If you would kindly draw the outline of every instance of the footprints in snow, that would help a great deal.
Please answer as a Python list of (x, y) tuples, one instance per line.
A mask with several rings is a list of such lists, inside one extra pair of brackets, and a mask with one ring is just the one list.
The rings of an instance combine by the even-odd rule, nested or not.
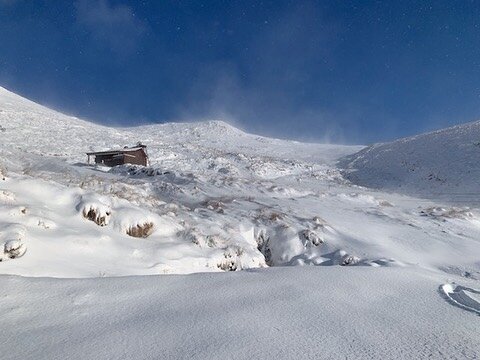
[(459, 285), (453, 284), (445, 284), (440, 286), (439, 291), (451, 304), (480, 315), (480, 291), (475, 289)]

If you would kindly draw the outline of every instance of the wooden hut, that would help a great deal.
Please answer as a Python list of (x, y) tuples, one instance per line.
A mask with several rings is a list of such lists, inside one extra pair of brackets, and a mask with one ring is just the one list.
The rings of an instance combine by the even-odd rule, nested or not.
[(97, 152), (90, 152), (86, 153), (88, 157), (88, 162), (90, 165), (90, 157), (94, 156), (96, 165), (97, 163), (102, 165), (111, 167), (124, 164), (135, 164), (140, 165), (147, 166), (148, 162), (148, 156), (146, 150), (146, 145), (139, 144), (134, 147), (126, 147), (122, 149), (116, 150), (112, 150)]

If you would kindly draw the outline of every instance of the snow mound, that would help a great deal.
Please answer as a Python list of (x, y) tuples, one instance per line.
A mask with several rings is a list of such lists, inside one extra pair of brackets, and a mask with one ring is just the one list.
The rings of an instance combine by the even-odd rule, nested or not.
[(81, 200), (77, 206), (77, 210), (79, 210), (86, 219), (94, 222), (100, 226), (104, 226), (108, 225), (112, 212), (110, 204), (107, 204), (108, 201), (103, 200), (96, 198), (91, 194), (89, 195), (82, 195)]
[(130, 236), (140, 238), (145, 238), (151, 235), (155, 230), (155, 225), (157, 217), (155, 215), (147, 213), (141, 209), (137, 209), (130, 207), (123, 207), (116, 209), (115, 214), (114, 227), (119, 231)]
[(2, 233), (0, 237), (2, 242), (4, 243), (3, 248), (3, 257), (0, 253), (0, 261), (8, 259), (15, 259), (23, 256), (27, 250), (24, 242), (26, 230), (25, 227), (19, 224), (9, 224), (2, 227)]

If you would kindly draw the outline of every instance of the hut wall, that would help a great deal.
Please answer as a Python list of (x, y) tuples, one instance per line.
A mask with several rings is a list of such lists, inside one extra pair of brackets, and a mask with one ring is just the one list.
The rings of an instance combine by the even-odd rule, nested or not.
[(124, 163), (127, 163), (140, 165), (147, 166), (147, 158), (143, 150), (138, 150), (133, 152), (129, 152), (128, 155), (133, 155), (131, 156), (125, 156), (124, 159)]
[(146, 166), (147, 164), (147, 158), (143, 150), (137, 150), (137, 151), (125, 153), (125, 154), (120, 153), (116, 154), (100, 155), (95, 155), (95, 163), (100, 164), (111, 167), (128, 163)]

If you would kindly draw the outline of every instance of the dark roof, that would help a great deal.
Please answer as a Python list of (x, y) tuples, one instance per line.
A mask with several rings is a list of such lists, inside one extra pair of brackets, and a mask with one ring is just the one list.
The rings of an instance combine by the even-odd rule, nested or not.
[(136, 152), (134, 151), (142, 150), (144, 151), (145, 146), (139, 146), (137, 147), (129, 148), (125, 148), (116, 150), (112, 150), (96, 152), (91, 152), (85, 153), (88, 155), (108, 155), (123, 154), (131, 152)]

